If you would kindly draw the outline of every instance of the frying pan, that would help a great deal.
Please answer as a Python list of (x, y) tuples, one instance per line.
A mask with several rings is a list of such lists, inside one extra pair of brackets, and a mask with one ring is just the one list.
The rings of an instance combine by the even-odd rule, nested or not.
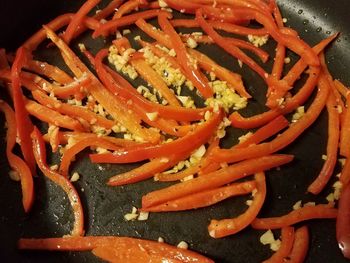
[[(114, 188), (104, 185), (108, 177), (117, 173), (129, 170), (137, 165), (108, 165), (92, 166), (87, 159), (87, 152), (82, 152), (70, 170), (80, 172), (81, 178), (75, 184), (83, 202), (85, 213), (87, 235), (109, 235), (130, 236), (155, 240), (159, 237), (163, 237), (167, 243), (176, 244), (183, 240), (189, 243), (190, 248), (209, 256), (217, 262), (260, 262), (272, 254), (268, 246), (260, 245), (259, 238), (264, 231), (256, 231), (249, 228), (233, 236), (216, 240), (209, 237), (206, 228), (211, 218), (222, 218), (235, 216), (244, 211), (246, 196), (225, 201), (213, 207), (186, 212), (152, 214), (146, 222), (125, 222), (122, 216), (130, 211), (132, 206), (140, 207), (140, 196), (152, 190), (166, 186), (166, 183), (155, 183), (151, 180), (132, 185)], [(19, 184), (10, 180), (8, 176), (9, 169), (5, 155), (5, 142), (0, 143), (0, 163), (2, 175), (0, 177), (0, 262), (101, 262), (89, 252), (70, 252), (18, 251), (15, 246), (19, 237), (58, 237), (70, 232), (72, 217), (64, 192), (39, 174), (35, 179), (36, 200), (32, 211), (26, 216), (21, 206), (21, 194)], [(306, 194), (306, 188), (320, 170), (322, 163), (321, 155), (325, 153), (327, 126), (327, 114), (323, 112), (317, 122), (292, 145), (282, 151), (296, 155), (294, 163), (267, 173), (268, 196), (260, 215), (262, 217), (286, 214), (297, 200), (323, 202), (331, 188), (331, 182), (326, 190), (316, 197)], [(326, 52), (331, 73), (346, 84), (350, 84), (348, 69), (350, 65), (349, 45), (350, 30), (347, 26), (349, 22), (350, 1), (344, 0), (286, 0), (278, 1), (284, 17), (288, 19), (287, 25), (297, 29), (303, 39), (312, 45), (331, 34), (340, 31), (341, 35)], [(20, 0), (14, 1), (0, 0), (0, 25), (1, 31), (0, 46), (13, 51), (29, 36), (54, 17), (65, 12), (76, 11), (83, 1), (35, 0)], [(337, 246), (335, 235), (335, 224), (333, 220), (316, 220), (308, 223), (311, 234), (311, 243), (306, 262), (346, 262)], [(263, 110), (265, 89), (258, 77), (245, 67), (239, 68), (236, 62), (215, 47), (199, 47), (221, 64), (242, 74), (249, 92), (255, 97), (243, 114), (250, 115)], [(54, 48), (45, 49), (35, 55), (39, 58), (59, 65), (63, 64)], [(92, 42), (86, 35), (71, 44), (76, 47), (78, 41), (84, 41), (93, 52), (107, 44), (102, 39)], [(229, 134), (223, 143), (223, 147), (233, 143), (244, 131), (230, 129)], [(5, 138), (4, 118), (0, 115), (0, 137)], [(0, 91), (0, 98), (9, 99), (2, 88)], [(57, 156), (50, 156), (49, 161), (53, 163), (57, 162)], [(272, 51), (274, 47), (271, 43), (267, 48)], [(277, 230), (274, 235), (280, 236)]]

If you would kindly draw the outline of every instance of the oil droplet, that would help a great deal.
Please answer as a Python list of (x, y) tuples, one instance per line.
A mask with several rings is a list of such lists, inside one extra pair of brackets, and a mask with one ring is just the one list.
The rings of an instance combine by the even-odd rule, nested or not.
[(301, 10), (300, 8), (298, 11), (298, 14), (302, 14), (303, 12), (302, 8)]
[(327, 33), (328, 35), (331, 34), (331, 31), (326, 31), (326, 35)]
[(339, 38), (335, 41), (337, 42), (341, 42), (341, 39)]
[(304, 20), (303, 21), (303, 25), (307, 25), (309, 22), (310, 21), (306, 19)]
[(320, 28), (319, 26), (316, 30), (316, 32), (321, 32), (322, 30), (321, 26)]

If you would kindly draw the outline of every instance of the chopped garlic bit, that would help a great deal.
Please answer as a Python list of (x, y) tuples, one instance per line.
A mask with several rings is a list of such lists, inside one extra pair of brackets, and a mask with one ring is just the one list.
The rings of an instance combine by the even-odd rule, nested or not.
[(292, 122), (296, 122), (301, 119), (304, 115), (305, 114), (305, 110), (304, 106), (301, 106), (297, 108), (295, 113), (293, 114), (292, 118)]
[(115, 66), (116, 69), (127, 75), (132, 79), (136, 79), (138, 77), (138, 73), (136, 71), (134, 67), (133, 67), (128, 63), (131, 55), (136, 52), (135, 51), (135, 50), (131, 48), (126, 49), (123, 53), (124, 54), (120, 55), (117, 49), (114, 45), (110, 45), (109, 52), (108, 61)]
[(304, 208), (305, 207), (315, 206), (317, 204), (314, 202), (308, 202), (304, 204)]
[(338, 159), (338, 160), (342, 167), (344, 167), (346, 160), (345, 158), (340, 158), (342, 159)]
[(284, 60), (285, 65), (286, 64), (289, 64), (291, 61), (290, 57), (286, 57)]
[(178, 243), (177, 247), (183, 249), (188, 249), (188, 244), (184, 241), (182, 241)]
[(267, 230), (260, 238), (260, 243), (262, 243), (264, 245), (270, 245), (270, 249), (274, 251), (277, 251), (279, 248), (281, 244), (281, 242), (278, 238), (277, 240), (275, 239), (273, 234), (271, 230)]
[(322, 160), (325, 160), (326, 161), (328, 157), (326, 157), (328, 156), (323, 154), (322, 156)]
[(288, 19), (286, 18), (284, 18), (282, 19), (283, 23), (287, 23)]
[(164, 243), (164, 238), (160, 237), (158, 237), (158, 242), (160, 243)]
[(9, 172), (9, 176), (11, 180), (16, 181), (20, 181), (20, 177), (18, 172), (16, 171), (12, 170), (10, 171)]
[(251, 42), (254, 46), (258, 47), (262, 46), (266, 44), (269, 38), (269, 36), (267, 35), (262, 36), (252, 35), (248, 35), (248, 39), (250, 43)]
[(124, 29), (122, 32), (123, 35), (126, 35), (131, 33), (130, 29)]
[(56, 163), (55, 165), (51, 165), (50, 168), (50, 170), (55, 171), (57, 171), (59, 167)]
[(85, 44), (81, 43), (79, 43), (78, 46), (81, 52), (82, 52), (86, 51), (86, 47)]
[(238, 64), (241, 69), (243, 66), (243, 62), (242, 61), (238, 59)]
[(237, 110), (244, 108), (247, 106), (247, 99), (239, 96), (231, 87), (229, 87), (226, 81), (216, 80), (212, 82), (209, 82), (209, 85), (212, 86), (214, 93), (214, 97), (208, 98), (205, 102), (206, 105), (214, 108), (218, 106), (221, 106), (227, 113), (232, 107), (232, 109)]
[(146, 113), (147, 118), (151, 121), (155, 121), (156, 120), (158, 116), (158, 112), (149, 112), (151, 113)]
[(187, 46), (193, 49), (197, 47), (198, 45), (196, 41), (191, 37), (188, 37), (186, 42)]
[(70, 179), (71, 182), (75, 182), (79, 180), (80, 176), (78, 172), (74, 172)]
[(140, 213), (137, 218), (137, 220), (142, 221), (143, 221), (147, 220), (149, 216), (149, 212), (142, 212), (144, 211), (140, 212)]
[(248, 138), (252, 136), (254, 134), (251, 132), (249, 132), (243, 135), (238, 138), (239, 142), (240, 143), (241, 143), (245, 142)]
[(136, 220), (138, 217), (137, 209), (136, 207), (132, 207), (132, 209), (131, 213), (128, 213), (124, 215), (124, 219), (127, 221)]
[(246, 205), (251, 206), (253, 204), (253, 200), (247, 200), (246, 203)]
[(163, 0), (158, 0), (159, 6), (162, 8), (164, 8), (168, 6), (166, 2)]
[(293, 206), (293, 210), (297, 210), (301, 208), (302, 206), (302, 201), (300, 200), (296, 202)]

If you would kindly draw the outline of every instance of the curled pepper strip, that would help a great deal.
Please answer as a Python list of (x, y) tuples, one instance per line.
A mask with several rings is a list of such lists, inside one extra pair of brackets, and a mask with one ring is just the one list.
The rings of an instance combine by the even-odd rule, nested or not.
[(32, 206), (34, 199), (34, 187), (32, 174), (28, 166), (21, 158), (11, 152), (16, 142), (17, 130), (16, 123), (15, 114), (9, 105), (5, 101), (0, 100), (0, 109), (5, 115), (7, 126), (6, 143), (7, 141), (6, 147), (6, 151), (7, 159), (11, 168), (16, 171), (19, 175), (21, 181), (22, 195), (22, 201), (23, 207), (25, 212), (29, 212)]
[(45, 144), (41, 134), (39, 130), (34, 126), (34, 130), (31, 135), (32, 137), (32, 142), (33, 150), (36, 162), (39, 168), (46, 177), (62, 188), (67, 195), (71, 206), (73, 210), (74, 219), (73, 228), (71, 232), (71, 236), (80, 236), (84, 234), (84, 220), (82, 204), (81, 204), (79, 196), (73, 185), (71, 183), (67, 178), (56, 172), (51, 170), (48, 166), (46, 160), (46, 153)]

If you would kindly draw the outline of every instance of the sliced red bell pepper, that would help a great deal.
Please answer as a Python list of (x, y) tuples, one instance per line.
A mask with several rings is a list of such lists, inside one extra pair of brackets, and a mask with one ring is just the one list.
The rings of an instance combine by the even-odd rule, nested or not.
[(302, 226), (295, 231), (295, 237), (292, 249), (290, 253), (287, 258), (286, 262), (295, 263), (304, 262), (307, 255), (308, 250), (309, 246), (309, 234), (308, 229), (306, 226)]
[(90, 155), (91, 161), (95, 163), (127, 163), (140, 161), (157, 157), (163, 157), (172, 154), (194, 150), (209, 140), (216, 128), (217, 128), (223, 117), (224, 113), (220, 110), (219, 112), (214, 112), (211, 118), (206, 122), (197, 126), (194, 130), (183, 137), (171, 142), (156, 145), (132, 150), (121, 151), (117, 151), (112, 154), (94, 154)]
[(17, 127), (17, 131), (20, 144), (24, 159), (28, 165), (32, 173), (35, 174), (35, 161), (33, 153), (31, 149), (31, 142), (30, 135), (33, 130), (33, 125), (29, 117), (29, 115), (26, 109), (26, 105), (22, 91), (21, 86), (20, 74), (23, 66), (25, 65), (29, 55), (30, 55), (28, 51), (22, 46), (17, 50), (15, 59), (12, 65), (11, 70), (11, 76), (12, 94), (14, 105), (15, 115)]
[(348, 184), (343, 187), (338, 205), (338, 214), (336, 222), (336, 236), (338, 243), (338, 245), (341, 251), (346, 258), (350, 259), (350, 204), (350, 184)]
[[(105, 236), (86, 236), (84, 237), (74, 237), (54, 238), (32, 239), (27, 239), (23, 238), (18, 241), (18, 249), (46, 250), (67, 251), (83, 251), (92, 250), (101, 247), (109, 247), (108, 251), (104, 253), (102, 248), (98, 250), (100, 256), (109, 254), (111, 249), (115, 250), (115, 254), (118, 259), (117, 252), (119, 251), (124, 257), (117, 262), (129, 262), (128, 259), (134, 251), (145, 251), (149, 256), (153, 256), (158, 259), (161, 257), (167, 262), (176, 262), (178, 261), (188, 263), (193, 263), (197, 262), (206, 263), (213, 263), (213, 261), (197, 253), (190, 250), (182, 249), (163, 243), (155, 241), (139, 239), (127, 237)], [(142, 260), (136, 262), (144, 262)]]
[(28, 166), (21, 158), (16, 155), (12, 153), (13, 148), (16, 142), (17, 132), (15, 113), (7, 103), (1, 100), (0, 101), (0, 110), (5, 114), (7, 130), (6, 139), (6, 153), (7, 159), (11, 168), (18, 173), (21, 181), (22, 195), (22, 201), (23, 207), (25, 212), (29, 212), (32, 206), (34, 199), (34, 190), (33, 177), (31, 172)]
[(32, 147), (37, 165), (44, 175), (52, 181), (63, 189), (67, 195), (71, 206), (73, 211), (74, 219), (73, 228), (71, 232), (71, 236), (80, 236), (84, 234), (84, 220), (82, 204), (81, 204), (79, 196), (73, 185), (71, 183), (67, 178), (52, 170), (48, 166), (46, 160), (46, 154), (45, 143), (39, 130), (35, 126), (32, 135)]

